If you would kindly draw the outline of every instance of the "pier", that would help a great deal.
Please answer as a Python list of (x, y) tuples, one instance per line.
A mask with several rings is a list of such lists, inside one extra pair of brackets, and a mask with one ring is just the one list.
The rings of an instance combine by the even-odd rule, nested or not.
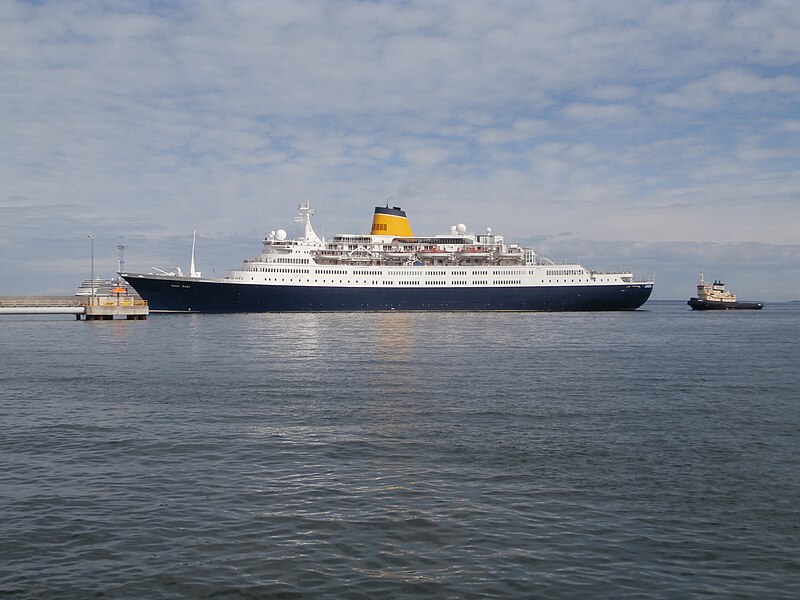
[(145, 320), (149, 313), (149, 306), (145, 300), (127, 296), (16, 296), (0, 297), (0, 315), (23, 315), (64, 314), (75, 315), (77, 320), (111, 320), (118, 316), (130, 320)]

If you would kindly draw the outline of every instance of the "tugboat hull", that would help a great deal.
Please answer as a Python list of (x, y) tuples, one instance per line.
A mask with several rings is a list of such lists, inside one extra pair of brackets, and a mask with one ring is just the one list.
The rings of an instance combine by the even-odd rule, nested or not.
[(731, 310), (742, 309), (757, 310), (763, 308), (763, 304), (758, 302), (720, 301), (703, 300), (699, 298), (693, 297), (686, 303), (694, 310)]

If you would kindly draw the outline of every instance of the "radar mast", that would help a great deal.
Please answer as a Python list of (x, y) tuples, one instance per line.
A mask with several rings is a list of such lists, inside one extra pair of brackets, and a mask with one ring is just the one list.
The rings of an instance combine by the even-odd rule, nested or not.
[(322, 240), (316, 234), (311, 224), (311, 218), (314, 214), (315, 210), (310, 207), (310, 203), (307, 199), (306, 202), (298, 205), (298, 210), (300, 214), (294, 218), (295, 222), (304, 224), (305, 227), (303, 239), (304, 243), (309, 244), (322, 244)]

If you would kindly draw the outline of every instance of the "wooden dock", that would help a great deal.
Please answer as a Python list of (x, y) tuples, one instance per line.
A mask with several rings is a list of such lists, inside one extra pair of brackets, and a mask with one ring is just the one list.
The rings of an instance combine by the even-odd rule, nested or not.
[(122, 317), (129, 320), (145, 320), (150, 312), (146, 301), (132, 296), (121, 295), (119, 296), (12, 296), (0, 297), (0, 315), (68, 314), (75, 315), (77, 320), (110, 320), (116, 317)]

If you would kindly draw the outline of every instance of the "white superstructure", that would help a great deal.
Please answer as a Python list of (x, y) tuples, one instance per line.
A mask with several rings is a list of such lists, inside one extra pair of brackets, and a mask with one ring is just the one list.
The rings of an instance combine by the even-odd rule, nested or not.
[(326, 243), (316, 235), (311, 223), (312, 209), (305, 203), (298, 207), (300, 214), (295, 220), (304, 225), (304, 236), (288, 240), (285, 230), (272, 231), (263, 241), (261, 253), (254, 259), (245, 261), (241, 269), (231, 271), (226, 279), (256, 284), (274, 285), (366, 287), (381, 286), (443, 286), (448, 287), (555, 286), (616, 285), (632, 283), (633, 272), (600, 272), (588, 270), (579, 264), (557, 264), (551, 259), (528, 248), (505, 242), (503, 236), (494, 234), (488, 227), (485, 234), (470, 233), (462, 223), (451, 227), (449, 233), (426, 237), (366, 234), (339, 234)]

